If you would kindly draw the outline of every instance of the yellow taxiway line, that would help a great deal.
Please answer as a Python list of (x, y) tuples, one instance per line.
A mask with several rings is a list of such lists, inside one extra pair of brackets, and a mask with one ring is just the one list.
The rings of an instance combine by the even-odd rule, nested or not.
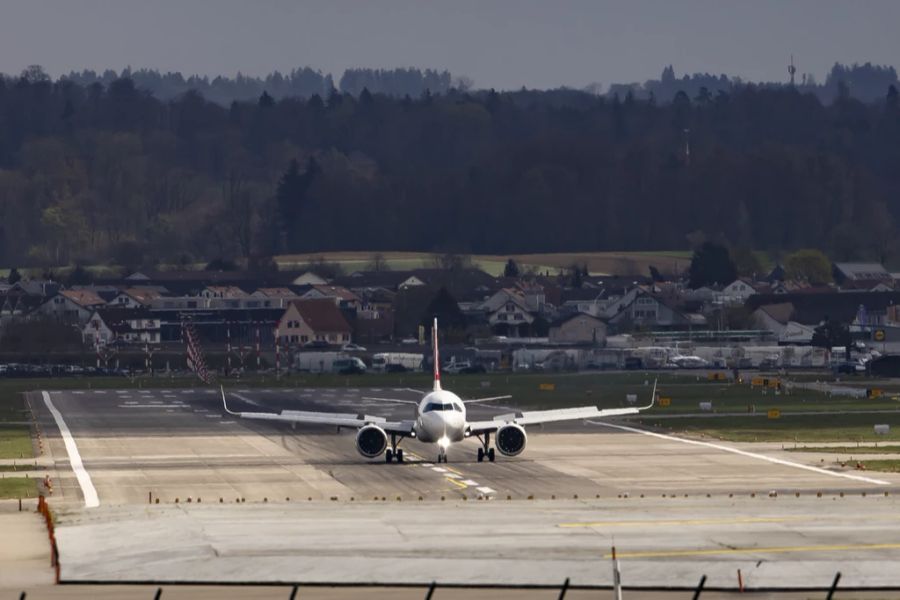
[(446, 481), (450, 482), (451, 483), (461, 489), (466, 489), (469, 487), (468, 486), (461, 482), (453, 478), (445, 477)]
[[(885, 544), (856, 544), (822, 545), (766, 547), (730, 548), (695, 550), (648, 551), (628, 552), (617, 552), (616, 557), (621, 558), (668, 558), (744, 554), (764, 554), (812, 552), (859, 551), (865, 551), (895, 549), (900, 549), (900, 543), (889, 543)], [(604, 558), (612, 558), (612, 554), (605, 554)]]

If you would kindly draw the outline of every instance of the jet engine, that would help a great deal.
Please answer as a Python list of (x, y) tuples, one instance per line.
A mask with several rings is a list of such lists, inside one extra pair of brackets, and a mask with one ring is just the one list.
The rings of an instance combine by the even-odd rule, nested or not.
[(356, 445), (358, 450), (361, 455), (367, 458), (374, 458), (380, 455), (387, 449), (388, 439), (386, 432), (378, 426), (370, 424), (359, 429), (356, 438)]
[(525, 448), (527, 439), (526, 433), (523, 427), (513, 423), (502, 426), (497, 431), (495, 444), (497, 449), (505, 456), (515, 456), (520, 454)]

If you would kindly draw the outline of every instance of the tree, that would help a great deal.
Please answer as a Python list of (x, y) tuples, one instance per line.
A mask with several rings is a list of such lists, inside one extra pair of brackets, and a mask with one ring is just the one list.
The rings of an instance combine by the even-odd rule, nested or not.
[(375, 253), (370, 259), (369, 263), (367, 265), (366, 269), (370, 271), (381, 272), (390, 270), (390, 266), (385, 257), (382, 253)]
[(310, 157), (307, 162), (305, 171), (301, 175), (298, 162), (295, 158), (290, 161), (287, 170), (279, 182), (276, 191), (276, 200), (281, 227), (278, 233), (281, 240), (280, 248), (292, 252), (299, 251), (302, 247), (303, 241), (301, 227), (301, 217), (308, 204), (308, 190), (322, 171), (314, 157)]
[(80, 264), (77, 264), (68, 276), (65, 283), (70, 286), (77, 285), (90, 285), (94, 280), (94, 276), (90, 271)]
[(261, 108), (270, 108), (275, 105), (275, 101), (273, 97), (264, 90), (260, 96), (258, 102), (258, 106)]
[(511, 258), (509, 258), (504, 268), (504, 277), (517, 278), (520, 274), (519, 265)]
[(888, 91), (886, 97), (886, 111), (892, 114), (896, 114), (900, 108), (900, 101), (897, 87), (893, 84), (889, 84)]
[(17, 269), (17, 268), (13, 267), (10, 272), (7, 278), (7, 283), (11, 285), (15, 284), (22, 279), (21, 275)]
[(767, 266), (762, 254), (745, 247), (740, 247), (734, 247), (730, 249), (730, 255), (734, 262), (738, 275), (746, 277), (761, 277), (768, 271)]
[(694, 252), (689, 269), (689, 286), (694, 289), (707, 285), (726, 285), (737, 278), (737, 271), (727, 248), (723, 245), (712, 242), (703, 242), (701, 246)]
[(461, 271), (467, 269), (472, 268), (472, 261), (471, 256), (450, 251), (444, 253), (432, 255), (432, 264), (435, 268), (450, 271)]
[(787, 277), (791, 279), (801, 279), (806, 280), (813, 285), (823, 285), (833, 282), (831, 263), (824, 253), (816, 249), (802, 249), (789, 254), (784, 261)]
[(811, 346), (824, 348), (830, 350), (836, 347), (844, 347), (849, 357), (850, 347), (852, 343), (851, 336), (847, 325), (826, 316), (822, 324), (815, 328), (811, 342)]
[(465, 316), (459, 307), (459, 303), (445, 287), (441, 287), (435, 295), (427, 305), (419, 323), (424, 326), (427, 333), (431, 333), (434, 318), (438, 319), (440, 333), (445, 336), (452, 335), (458, 338), (465, 329), (467, 321)]

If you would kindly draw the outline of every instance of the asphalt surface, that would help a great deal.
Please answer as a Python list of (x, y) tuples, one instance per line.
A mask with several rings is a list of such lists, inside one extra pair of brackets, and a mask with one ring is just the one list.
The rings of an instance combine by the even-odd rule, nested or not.
[[(648, 433), (621, 423), (608, 425), (578, 422), (529, 429), (528, 446), (522, 456), (478, 464), (474, 440), (449, 448), (449, 465), (437, 465), (435, 447), (406, 440), (408, 463), (400, 465), (362, 458), (356, 451), (353, 431), (243, 420), (224, 413), (217, 390), (120, 390), (47, 393), (70, 433), (98, 499), (98, 508), (85, 508), (85, 484), (73, 475), (73, 458), (41, 393), (28, 396), (43, 431), (45, 450), (54, 463), (52, 506), (56, 509), (63, 578), (75, 581), (271, 581), (421, 583), (435, 579), (451, 583), (556, 582), (568, 577), (581, 584), (607, 585), (611, 572), (603, 557), (615, 540), (623, 561), (623, 577), (628, 585), (692, 586), (703, 573), (719, 586), (735, 586), (738, 567), (756, 587), (804, 587), (827, 584), (838, 569), (856, 585), (900, 585), (900, 538), (896, 534), (900, 476), (823, 467), (812, 458), (746, 444), (719, 444)], [(369, 396), (417, 399), (417, 393), (403, 389), (317, 389), (229, 390), (229, 408), (248, 411), (311, 410), (364, 413), (398, 419), (411, 418), (411, 405), (362, 399)], [(485, 419), (515, 407), (469, 405), (471, 419)]]

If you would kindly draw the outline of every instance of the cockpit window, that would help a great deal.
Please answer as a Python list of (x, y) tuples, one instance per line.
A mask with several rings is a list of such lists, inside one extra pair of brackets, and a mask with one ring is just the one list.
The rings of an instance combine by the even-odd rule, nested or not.
[(454, 403), (448, 403), (444, 404), (440, 403), (428, 403), (424, 408), (423, 412), (441, 411), (451, 411), (462, 412), (461, 407)]

